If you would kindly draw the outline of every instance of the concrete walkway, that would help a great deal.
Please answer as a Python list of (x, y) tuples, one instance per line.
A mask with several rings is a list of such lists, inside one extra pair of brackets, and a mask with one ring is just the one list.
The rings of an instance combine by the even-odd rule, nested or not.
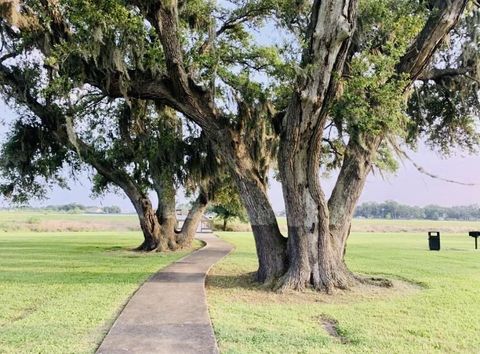
[(115, 322), (97, 351), (98, 354), (119, 353), (218, 353), (217, 346), (208, 312), (204, 285), (206, 276), (211, 266), (230, 252), (234, 247), (211, 234), (199, 234), (197, 238), (206, 242), (206, 246), (198, 250), (158, 272), (142, 285), (130, 300)]

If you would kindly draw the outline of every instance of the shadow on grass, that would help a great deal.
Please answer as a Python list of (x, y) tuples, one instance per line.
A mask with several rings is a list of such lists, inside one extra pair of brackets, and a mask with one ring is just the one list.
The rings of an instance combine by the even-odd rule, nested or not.
[(152, 272), (117, 272), (107, 271), (103, 272), (79, 271), (49, 271), (41, 270), (24, 272), (26, 271), (19, 271), (7, 270), (0, 273), (0, 282), (5, 283), (28, 284), (48, 284), (52, 285), (59, 284), (63, 285), (70, 284), (80, 284), (84, 285), (89, 284), (137, 284), (141, 280), (146, 279)]
[(251, 272), (249, 273), (236, 274), (228, 275), (208, 275), (206, 282), (207, 286), (212, 288), (231, 289), (239, 289), (258, 290), (262, 290), (266, 292), (272, 292), (272, 287), (267, 285), (261, 284), (255, 281), (255, 272)]
[[(377, 273), (379, 274), (356, 274), (370, 281), (365, 281), (364, 284), (360, 283), (352, 288), (346, 291), (346, 293), (356, 290), (368, 288), (381, 290), (382, 289), (391, 289), (391, 291), (402, 291), (405, 287), (420, 290), (427, 289), (429, 288), (428, 284), (395, 274)], [(255, 272), (250, 272), (250, 273), (226, 275), (208, 275), (206, 284), (209, 288), (228, 289), (237, 289), (261, 291), (268, 293), (276, 293), (273, 284), (261, 284), (255, 281)], [(321, 293), (315, 291), (312, 289), (305, 289), (307, 290), (311, 290), (315, 293)], [(384, 283), (388, 281), (388, 286)]]

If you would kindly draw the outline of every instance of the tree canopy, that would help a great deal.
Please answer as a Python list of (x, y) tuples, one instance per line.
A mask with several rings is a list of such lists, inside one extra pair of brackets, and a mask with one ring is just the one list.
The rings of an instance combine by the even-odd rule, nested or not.
[[(0, 72), (4, 95), (21, 107), (27, 106), (37, 116), (47, 107), (50, 113), (39, 124), (67, 137), (75, 149), (85, 147), (72, 134), (81, 123), (72, 113), (80, 107), (88, 107), (91, 98), (124, 103), (131, 109), (137, 100), (149, 101), (152, 107), (169, 107), (197, 126), (234, 181), (252, 226), (259, 260), (257, 280), (274, 284), (281, 290), (302, 289), (309, 286), (326, 291), (347, 288), (365, 279), (350, 273), (343, 260), (353, 214), (368, 175), (374, 169), (390, 171), (397, 168), (396, 160), (406, 147), (425, 141), (446, 154), (460, 147), (474, 151), (478, 138), (476, 118), (479, 106), (478, 91), (478, 7), (473, 1), (463, 0), (379, 0), (309, 1), (235, 0), (216, 2), (205, 0), (183, 1), (101, 0), (16, 1), (1, 5), (3, 41)], [(285, 200), (289, 239), (281, 235), (267, 195), (268, 171), (277, 167)], [(322, 187), (322, 171), (338, 170), (338, 176), (332, 194), (327, 198)], [(101, 120), (98, 129), (114, 131), (108, 120)], [(58, 166), (38, 164), (38, 175)], [(58, 145), (53, 152), (67, 158), (70, 154)], [(148, 151), (141, 151), (145, 162), (150, 158)], [(50, 149), (41, 152), (42, 157), (52, 153)], [(66, 117), (58, 121), (58, 110)]]

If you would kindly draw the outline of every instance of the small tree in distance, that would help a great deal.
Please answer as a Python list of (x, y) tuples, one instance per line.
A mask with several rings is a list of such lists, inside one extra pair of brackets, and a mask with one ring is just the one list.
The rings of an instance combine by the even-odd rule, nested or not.
[(220, 190), (215, 193), (215, 199), (211, 206), (209, 207), (208, 211), (215, 214), (217, 218), (223, 221), (222, 231), (227, 231), (227, 223), (233, 219), (237, 218), (244, 222), (248, 222), (247, 213), (243, 205), (237, 192), (234, 188), (231, 183), (226, 183)]
[(121, 212), (121, 208), (115, 205), (111, 206), (109, 206), (103, 207), (103, 212), (107, 214), (120, 214)]

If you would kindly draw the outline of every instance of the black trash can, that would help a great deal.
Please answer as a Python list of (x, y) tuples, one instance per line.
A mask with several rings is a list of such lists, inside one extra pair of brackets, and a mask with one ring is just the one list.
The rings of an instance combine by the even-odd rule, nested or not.
[(429, 245), (429, 249), (435, 251), (439, 251), (440, 249), (440, 232), (428, 232)]

